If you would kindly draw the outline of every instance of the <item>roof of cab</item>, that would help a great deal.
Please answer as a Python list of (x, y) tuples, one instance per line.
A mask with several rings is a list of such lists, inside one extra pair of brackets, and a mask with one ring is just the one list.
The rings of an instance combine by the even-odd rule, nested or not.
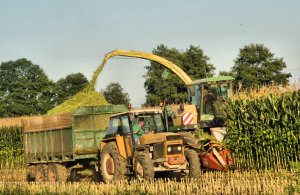
[(147, 114), (156, 113), (162, 113), (162, 109), (160, 108), (142, 108), (140, 109), (133, 109), (126, 112), (124, 112), (112, 115), (110, 116), (112, 117), (130, 113), (138, 115), (139, 114), (145, 114), (149, 113)]
[(203, 79), (195, 80), (190, 83), (191, 85), (196, 84), (206, 83), (213, 82), (228, 81), (234, 80), (234, 78), (230, 76), (218, 76), (216, 77), (205, 78)]

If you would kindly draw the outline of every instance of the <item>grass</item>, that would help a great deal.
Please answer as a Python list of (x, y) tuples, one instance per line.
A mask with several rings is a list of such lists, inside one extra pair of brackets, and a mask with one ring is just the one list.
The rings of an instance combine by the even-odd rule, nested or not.
[(0, 193), (3, 194), (277, 194), (295, 194), (300, 193), (299, 188), (299, 172), (295, 171), (296, 170), (288, 171), (283, 169), (263, 171), (245, 171), (243, 172), (237, 171), (225, 173), (219, 172), (209, 172), (203, 173), (201, 179), (197, 180), (185, 180), (177, 181), (166, 179), (167, 180), (160, 179), (150, 182), (140, 182), (135, 180), (127, 181), (121, 181), (109, 184), (88, 182), (68, 183), (51, 183), (47, 182), (43, 183), (29, 183), (25, 181), (26, 169), (17, 169), (3, 170), (0, 170)]

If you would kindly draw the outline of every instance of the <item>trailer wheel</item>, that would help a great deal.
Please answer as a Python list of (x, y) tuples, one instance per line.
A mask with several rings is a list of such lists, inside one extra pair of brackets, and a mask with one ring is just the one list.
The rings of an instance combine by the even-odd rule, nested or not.
[(201, 172), (201, 167), (200, 169), (201, 163), (200, 165), (200, 160), (196, 151), (190, 149), (190, 150), (185, 151), (185, 158), (187, 159), (188, 163), (188, 167), (187, 176), (190, 178), (200, 178)]
[(65, 182), (67, 179), (67, 171), (65, 167), (63, 165), (55, 163), (50, 163), (47, 168), (47, 178), (49, 182)]
[(69, 181), (72, 182), (79, 182), (80, 180), (80, 175), (76, 172), (78, 172), (76, 168), (73, 168), (70, 172)]
[(110, 142), (105, 145), (101, 153), (101, 163), (100, 161), (101, 174), (103, 178), (104, 182), (108, 182), (112, 181), (125, 179), (126, 177), (125, 175), (127, 170), (126, 166), (127, 164), (126, 160), (121, 156), (120, 155), (117, 146), (115, 142)]
[(34, 181), (37, 182), (43, 182), (47, 181), (46, 165), (42, 164), (38, 164), (35, 166), (34, 175)]
[(26, 173), (27, 173), (26, 177), (26, 181), (29, 182), (34, 182), (35, 180), (35, 168), (37, 167), (33, 166), (28, 166), (30, 167), (27, 167)]
[(64, 165), (60, 164), (56, 164), (56, 165), (58, 172), (58, 177), (59, 175), (58, 180), (60, 182), (66, 182), (68, 177), (68, 173), (67, 169)]
[(144, 152), (139, 152), (141, 153), (138, 153), (135, 159), (135, 175), (138, 180), (153, 180), (154, 178), (154, 170), (152, 160), (149, 156), (149, 154)]

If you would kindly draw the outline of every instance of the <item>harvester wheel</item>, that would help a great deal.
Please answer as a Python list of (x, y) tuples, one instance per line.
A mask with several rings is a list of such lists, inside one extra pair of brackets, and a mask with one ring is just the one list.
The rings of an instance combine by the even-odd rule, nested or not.
[(63, 165), (55, 163), (50, 163), (47, 168), (47, 178), (49, 182), (63, 182), (67, 181), (67, 171), (65, 167)]
[(35, 177), (34, 181), (37, 182), (43, 182), (47, 181), (47, 174), (46, 165), (42, 164), (38, 164), (35, 166), (34, 175), (34, 179)]
[(110, 142), (105, 145), (101, 153), (101, 163), (100, 161), (101, 174), (103, 178), (104, 182), (107, 182), (119, 180), (126, 179), (125, 175), (127, 170), (126, 167), (127, 164), (126, 159), (123, 158), (119, 153), (117, 146), (115, 142)]
[(153, 180), (154, 178), (154, 170), (152, 160), (149, 156), (149, 154), (144, 152), (139, 152), (141, 153), (138, 153), (135, 159), (135, 175), (138, 180)]
[(189, 168), (187, 176), (190, 178), (200, 178), (201, 172), (201, 167), (200, 169), (201, 163), (200, 165), (200, 160), (196, 151), (190, 149), (186, 151), (185, 152), (185, 158), (186, 158), (188, 162), (188, 166)]

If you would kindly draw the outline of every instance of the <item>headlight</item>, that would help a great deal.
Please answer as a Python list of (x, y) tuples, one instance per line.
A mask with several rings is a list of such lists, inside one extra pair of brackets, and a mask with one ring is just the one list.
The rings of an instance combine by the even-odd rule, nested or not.
[(180, 147), (179, 145), (177, 148), (178, 151), (181, 151), (182, 149), (181, 145)]
[(171, 152), (172, 148), (170, 147), (168, 147), (167, 150), (169, 152)]

